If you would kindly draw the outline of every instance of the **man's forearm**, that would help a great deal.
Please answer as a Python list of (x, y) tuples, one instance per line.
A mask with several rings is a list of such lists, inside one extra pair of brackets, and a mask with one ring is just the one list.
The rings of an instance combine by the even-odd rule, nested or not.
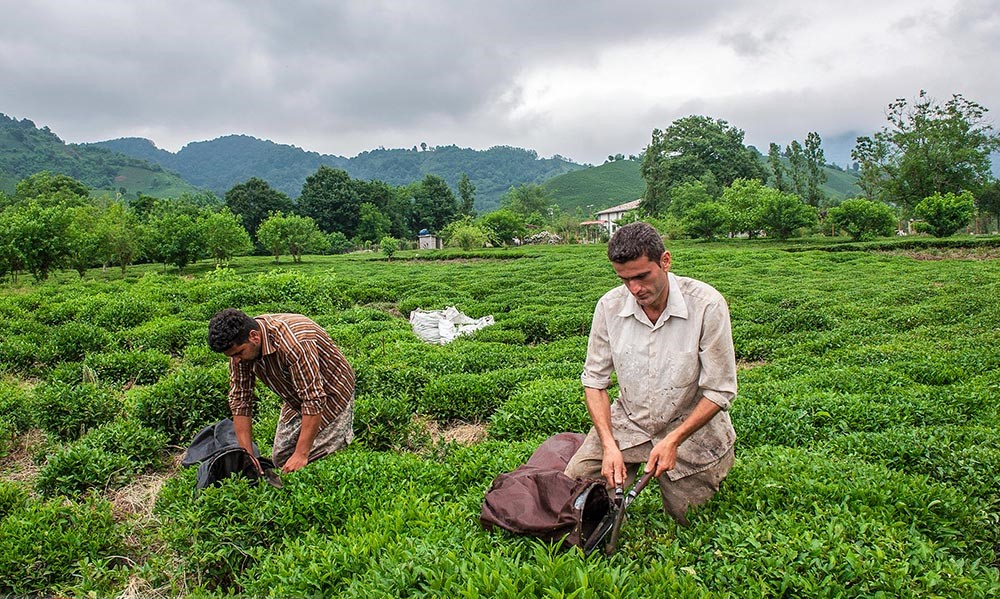
[(300, 433), (296, 445), (295, 453), (307, 459), (312, 449), (313, 443), (318, 433), (321, 423), (321, 416), (317, 414), (315, 415), (302, 415)]
[(232, 419), (237, 440), (240, 446), (250, 453), (253, 454), (252, 425), (252, 419), (247, 416), (234, 415)]

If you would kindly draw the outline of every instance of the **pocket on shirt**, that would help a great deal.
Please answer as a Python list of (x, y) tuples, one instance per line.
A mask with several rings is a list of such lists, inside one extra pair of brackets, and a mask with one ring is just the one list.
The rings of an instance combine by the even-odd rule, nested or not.
[(670, 389), (686, 388), (696, 383), (698, 379), (700, 362), (698, 352), (667, 352), (666, 369), (664, 380), (665, 386)]

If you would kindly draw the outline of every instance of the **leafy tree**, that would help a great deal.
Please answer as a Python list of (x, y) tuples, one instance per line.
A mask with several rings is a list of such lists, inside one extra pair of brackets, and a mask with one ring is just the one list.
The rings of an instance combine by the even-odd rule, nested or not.
[(708, 117), (693, 115), (676, 120), (665, 130), (654, 129), (651, 143), (645, 150), (640, 171), (647, 185), (642, 204), (642, 211), (648, 215), (659, 215), (664, 213), (670, 200), (670, 190), (675, 186), (686, 181), (700, 180), (709, 172), (719, 186), (727, 186), (737, 179), (767, 179), (767, 173), (757, 152), (743, 145), (744, 132), (720, 119), (714, 120)]
[(472, 183), (467, 174), (463, 172), (459, 180), (457, 187), (461, 203), (459, 210), (460, 215), (475, 217), (476, 213), (474, 206), (476, 191), (476, 186)]
[(818, 207), (825, 201), (825, 195), (820, 187), (827, 181), (827, 176), (823, 168), (825, 164), (825, 159), (821, 144), (821, 138), (817, 132), (809, 132), (806, 137), (804, 154), (807, 171), (807, 182), (805, 194), (799, 193), (810, 206)]
[(427, 175), (421, 182), (414, 196), (412, 219), (412, 229), (419, 231), (426, 228), (433, 232), (437, 232), (441, 230), (457, 216), (457, 204), (454, 194), (442, 178), (435, 175)]
[(102, 263), (103, 242), (100, 226), (100, 212), (96, 207), (87, 205), (69, 209), (69, 216), (70, 220), (66, 230), (67, 264), (83, 277), (88, 269)]
[(231, 212), (241, 218), (244, 227), (251, 236), (255, 236), (260, 223), (272, 212), (287, 212), (292, 210), (293, 205), (291, 199), (283, 193), (274, 189), (264, 180), (254, 177), (243, 183), (233, 186), (225, 195), (225, 204)]
[[(369, 181), (362, 181), (356, 180), (352, 183), (359, 189), (359, 198), (362, 204), (371, 202), (389, 221), (388, 234), (401, 238), (405, 238), (411, 235), (409, 227), (409, 199), (412, 194), (407, 190), (392, 186), (382, 181), (375, 180)], [(363, 218), (363, 214), (359, 212), (359, 218)]]
[(25, 268), (38, 281), (45, 280), (53, 269), (59, 266), (67, 254), (66, 231), (70, 222), (70, 213), (61, 206), (44, 207), (34, 200), (29, 200), (20, 204), (6, 208), (3, 212), (9, 217), (8, 232), (12, 237), (10, 241), (20, 254), (20, 260)]
[(467, 216), (451, 223), (441, 232), (441, 236), (445, 243), (450, 247), (460, 247), (466, 251), (477, 248), (481, 248), (489, 238), (488, 233), (483, 227), (475, 223), (472, 218)]
[(790, 238), (800, 229), (815, 226), (818, 222), (818, 216), (815, 208), (803, 202), (798, 196), (788, 193), (783, 193), (773, 188), (765, 188), (764, 196), (760, 214), (760, 221), (764, 230), (769, 236), (784, 240)]
[(501, 200), (501, 206), (526, 218), (536, 215), (543, 217), (547, 215), (549, 206), (552, 202), (551, 198), (546, 189), (536, 184), (527, 184), (516, 187), (511, 187)]
[(734, 233), (745, 233), (751, 238), (755, 237), (763, 228), (762, 211), (767, 189), (759, 180), (738, 179), (728, 187), (724, 189), (722, 199), (728, 209), (730, 217), (730, 231)]
[(91, 196), (87, 186), (73, 178), (62, 174), (56, 174), (46, 171), (41, 171), (18, 182), (15, 188), (14, 201), (19, 202), (35, 200), (44, 206), (60, 204), (75, 205), (81, 205)]
[(179, 207), (161, 201), (147, 224), (144, 250), (146, 256), (165, 265), (173, 263), (180, 271), (187, 265), (198, 260), (206, 253), (206, 245), (204, 241), (203, 230), (196, 219)]
[(775, 188), (783, 192), (793, 191), (793, 187), (788, 179), (788, 174), (781, 158), (782, 153), (779, 145), (773, 142), (769, 144), (768, 163), (771, 169)]
[(808, 170), (807, 159), (800, 142), (796, 140), (793, 140), (786, 149), (787, 155), (790, 167), (789, 170), (792, 181), (792, 191), (801, 197), (805, 197), (807, 193), (808, 183)]
[(299, 200), (298, 212), (304, 216), (312, 218), (320, 230), (327, 233), (337, 231), (344, 233), (348, 238), (355, 237), (360, 218), (360, 208), (362, 201), (359, 184), (351, 179), (347, 172), (324, 165), (306, 179)]
[(974, 197), (967, 191), (960, 194), (948, 193), (944, 194), (936, 193), (922, 200), (914, 209), (914, 215), (925, 222), (914, 223), (918, 230), (928, 232), (937, 237), (947, 237), (952, 235), (963, 227), (967, 226), (975, 210)]
[(356, 238), (361, 242), (375, 242), (389, 235), (392, 223), (373, 203), (366, 202), (360, 205), (360, 219), (356, 234)]
[(383, 236), (379, 242), (380, 251), (389, 261), (399, 249), (399, 240), (396, 239), (390, 236)]
[(1000, 180), (994, 179), (987, 184), (980, 188), (976, 194), (976, 204), (978, 209), (987, 214), (991, 215), (997, 219), (997, 229), (1000, 230)]
[(912, 106), (906, 99), (896, 99), (888, 108), (888, 125), (872, 136), (859, 137), (852, 153), (853, 159), (859, 162), (861, 173), (859, 185), (868, 198), (893, 202), (910, 210), (924, 199), (938, 193), (960, 193), (965, 190), (980, 188), (991, 180), (990, 153), (1000, 147), (1000, 138), (985, 117), (986, 108), (957, 94), (942, 105), (929, 98), (922, 89)]
[(828, 212), (828, 217), (836, 229), (844, 231), (856, 241), (891, 235), (896, 228), (896, 217), (891, 208), (884, 203), (865, 199), (858, 198), (846, 200), (836, 207), (831, 208)]
[(709, 201), (694, 205), (683, 215), (682, 224), (685, 231), (691, 235), (705, 239), (712, 239), (724, 230), (730, 218), (727, 206), (721, 202)]
[(327, 239), (329, 250), (332, 254), (343, 254), (351, 251), (354, 245), (342, 232), (335, 232), (328, 234)]
[(311, 218), (295, 215), (285, 215), (278, 212), (273, 214), (263, 221), (258, 229), (258, 241), (275, 256), (275, 263), (279, 262), (280, 255), (286, 252), (293, 257), (293, 262), (301, 262), (301, 256), (306, 253), (321, 253), (329, 250), (331, 240), (319, 230), (315, 222)]
[(119, 265), (123, 276), (126, 272), (127, 268), (140, 254), (143, 235), (143, 229), (134, 215), (126, 209), (125, 205), (119, 202), (114, 202), (102, 214), (100, 225), (102, 244), (106, 253), (105, 260)]
[(483, 228), (487, 231), (489, 240), (495, 246), (512, 244), (514, 239), (522, 239), (526, 233), (526, 229), (523, 217), (519, 214), (507, 209), (501, 209), (483, 216), (480, 221)]
[(216, 266), (227, 263), (232, 257), (250, 254), (253, 250), (253, 243), (248, 233), (240, 223), (238, 217), (230, 211), (229, 207), (224, 207), (219, 211), (206, 211), (199, 222), (206, 251), (214, 259)]
[(679, 184), (671, 190), (669, 207), (665, 210), (666, 215), (678, 218), (682, 218), (693, 208), (698, 205), (712, 201), (715, 199), (709, 191), (708, 187), (704, 181), (699, 180), (697, 181), (687, 181)]

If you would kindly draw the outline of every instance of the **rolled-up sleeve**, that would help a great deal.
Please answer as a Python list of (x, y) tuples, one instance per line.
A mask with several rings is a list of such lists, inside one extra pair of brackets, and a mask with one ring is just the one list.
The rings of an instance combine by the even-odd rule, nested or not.
[(609, 387), (614, 366), (607, 320), (606, 307), (604, 302), (598, 302), (595, 310), (588, 342), (587, 356), (581, 376), (581, 381), (584, 387), (599, 389), (605, 389)]
[(701, 366), (699, 378), (699, 388), (701, 395), (719, 406), (723, 411), (728, 409), (737, 391), (737, 378), (734, 347), (732, 338), (730, 317), (728, 307), (724, 300), (707, 305), (705, 312), (699, 351)]
[(234, 364), (235, 360), (231, 358), (230, 365), (230, 388), (228, 399), (230, 409), (233, 416), (242, 416), (253, 417), (254, 386), (256, 378), (249, 362), (243, 361)]

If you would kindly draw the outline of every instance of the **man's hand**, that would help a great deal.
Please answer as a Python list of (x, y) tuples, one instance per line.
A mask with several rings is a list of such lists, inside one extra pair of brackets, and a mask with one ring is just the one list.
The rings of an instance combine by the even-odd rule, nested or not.
[(308, 455), (302, 455), (296, 452), (286, 461), (282, 468), (282, 473), (287, 473), (295, 471), (305, 466), (308, 462)]
[(644, 469), (644, 472), (654, 471), (654, 476), (659, 477), (665, 472), (673, 469), (676, 465), (677, 450), (679, 443), (672, 433), (655, 445), (650, 454), (649, 459)]
[(616, 446), (603, 448), (602, 468), (601, 472), (607, 481), (609, 486), (619, 488), (623, 486), (627, 474), (621, 451)]

